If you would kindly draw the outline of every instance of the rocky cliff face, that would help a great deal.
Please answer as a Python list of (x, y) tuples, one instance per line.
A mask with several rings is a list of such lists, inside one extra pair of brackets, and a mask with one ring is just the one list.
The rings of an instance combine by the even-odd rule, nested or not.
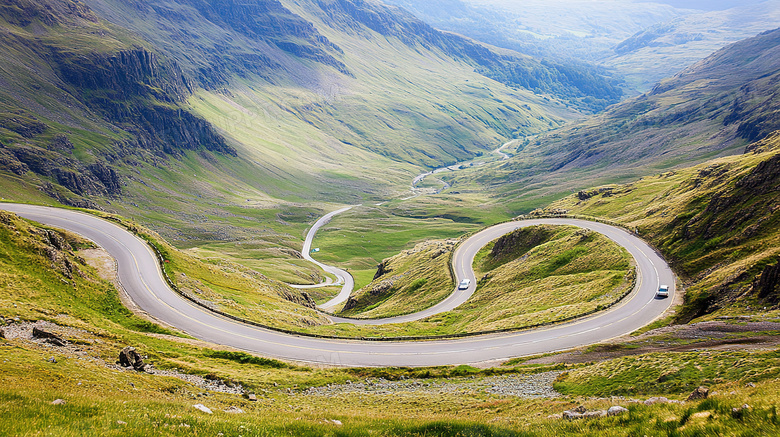
[(59, 50), (55, 51), (56, 65), (62, 79), (72, 87), (73, 93), (79, 95), (89, 106), (136, 136), (138, 146), (172, 155), (178, 155), (184, 150), (196, 150), (202, 147), (215, 152), (235, 155), (235, 151), (225, 143), (224, 139), (214, 131), (210, 124), (187, 111), (177, 107), (178, 103), (183, 101), (192, 93), (192, 85), (175, 63), (160, 60), (156, 54), (141, 47), (114, 53), (96, 53), (78, 56)]
[[(194, 83), (174, 61), (165, 58), (142, 43), (123, 42), (133, 39), (114, 35), (89, 7), (76, 0), (10, 0), (0, 5), (1, 55), (17, 60), (13, 66), (24, 66), (27, 77), (12, 68), (0, 73), (4, 85), (0, 116), (0, 169), (28, 178), (45, 192), (65, 203), (94, 206), (94, 202), (72, 197), (56, 186), (65, 188), (77, 196), (115, 197), (122, 195), (121, 158), (131, 155), (162, 160), (182, 155), (186, 150), (204, 150), (235, 156), (235, 150), (204, 120), (187, 111), (183, 104), (193, 91)], [(76, 151), (74, 128), (94, 132), (91, 141), (107, 143), (97, 150)], [(101, 129), (118, 133), (119, 140), (100, 136)], [(46, 106), (46, 99), (64, 102), (63, 106), (55, 109)], [(79, 115), (90, 121), (78, 120)]]

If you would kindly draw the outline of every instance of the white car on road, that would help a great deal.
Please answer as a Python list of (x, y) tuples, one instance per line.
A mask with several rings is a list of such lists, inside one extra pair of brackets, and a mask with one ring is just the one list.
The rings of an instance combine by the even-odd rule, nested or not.
[(458, 287), (459, 290), (466, 290), (469, 288), (470, 284), (470, 279), (463, 279), (460, 283)]
[(659, 298), (665, 298), (669, 296), (669, 286), (667, 285), (661, 285), (656, 293), (656, 297)]

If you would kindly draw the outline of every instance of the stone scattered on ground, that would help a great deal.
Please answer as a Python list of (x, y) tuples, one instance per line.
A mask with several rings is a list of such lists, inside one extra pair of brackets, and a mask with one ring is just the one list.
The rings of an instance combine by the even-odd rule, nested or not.
[(744, 404), (740, 407), (736, 407), (732, 408), (732, 412), (735, 413), (739, 413), (746, 410), (749, 411), (751, 407), (747, 404)]
[(689, 401), (705, 399), (708, 397), (709, 393), (709, 389), (701, 386), (696, 389), (688, 396), (687, 400)]
[(628, 409), (621, 406), (613, 406), (606, 410), (595, 410), (589, 411), (583, 406), (579, 406), (572, 410), (568, 410), (558, 414), (549, 415), (547, 418), (561, 420), (559, 419), (573, 420), (599, 418), (620, 415), (628, 412)]
[(649, 406), (656, 404), (660, 404), (669, 403), (670, 401), (668, 398), (664, 397), (651, 397), (644, 401), (644, 405)]
[(126, 422), (119, 420), (117, 421), (117, 425), (119, 425), (123, 426), (127, 425), (127, 422)]
[(623, 414), (627, 412), (629, 410), (621, 406), (611, 406), (607, 411), (607, 416), (615, 416)]
[(196, 404), (192, 406), (194, 407), (194, 408), (207, 414), (213, 414), (212, 410), (202, 404)]
[(362, 382), (350, 382), (346, 384), (333, 384), (322, 387), (312, 387), (302, 393), (305, 395), (322, 396), (333, 396), (343, 394), (360, 393), (367, 393), (385, 395), (393, 395), (399, 393), (411, 393), (424, 394), (428, 393), (469, 395), (480, 392), (499, 396), (529, 398), (553, 398), (561, 396), (551, 386), (561, 372), (546, 372), (538, 374), (499, 376), (475, 379), (446, 380), (448, 381), (416, 379), (409, 379), (398, 381), (391, 381), (381, 378), (374, 380), (367, 379)]
[(337, 426), (341, 426), (344, 424), (339, 420), (333, 420), (325, 419), (324, 422), (328, 424), (331, 424)]
[(245, 411), (235, 406), (231, 406), (224, 410), (225, 413), (234, 414), (241, 414), (245, 413)]
[(65, 405), (66, 403), (66, 401), (62, 399), (57, 399), (53, 401), (50, 403), (53, 405)]
[(257, 401), (257, 396), (254, 394), (248, 394), (247, 396), (248, 400), (253, 402)]
[[(59, 354), (60, 360), (53, 357), (46, 359), (51, 363), (56, 363), (63, 359), (70, 358), (89, 361), (117, 371), (128, 371), (128, 369), (113, 362), (107, 362), (102, 359), (99, 345), (107, 343), (97, 335), (84, 330), (60, 325), (46, 321), (23, 322), (16, 318), (12, 319), (0, 319), (0, 323), (7, 323), (2, 329), (7, 340), (18, 340), (28, 342), (29, 345), (50, 353)], [(207, 379), (200, 376), (188, 374), (172, 370), (160, 370), (155, 368), (150, 364), (146, 364), (142, 370), (146, 373), (177, 378), (204, 390), (240, 395), (244, 394), (244, 389), (240, 384), (230, 385), (223, 381)], [(33, 331), (36, 327), (45, 331), (54, 333), (61, 338), (74, 339), (63, 346), (56, 346), (45, 339), (33, 337)]]

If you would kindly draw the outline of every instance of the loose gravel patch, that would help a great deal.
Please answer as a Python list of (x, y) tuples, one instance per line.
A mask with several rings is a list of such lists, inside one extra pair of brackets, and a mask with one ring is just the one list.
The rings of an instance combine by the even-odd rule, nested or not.
[(309, 388), (302, 394), (312, 396), (332, 396), (344, 394), (363, 394), (394, 395), (402, 393), (415, 394), (459, 394), (466, 395), (478, 393), (484, 393), (504, 397), (517, 397), (529, 399), (542, 398), (553, 398), (562, 396), (553, 389), (552, 384), (562, 372), (546, 372), (537, 374), (523, 375), (499, 376), (476, 379), (469, 378), (441, 381), (423, 380), (419, 379), (396, 381), (391, 381), (383, 379), (369, 380), (351, 383)]

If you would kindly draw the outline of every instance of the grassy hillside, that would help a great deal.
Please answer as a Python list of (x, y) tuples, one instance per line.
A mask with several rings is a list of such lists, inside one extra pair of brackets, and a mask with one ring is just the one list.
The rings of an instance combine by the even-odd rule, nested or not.
[[(491, 243), (478, 254), (474, 267), (479, 282), (477, 290), (469, 301), (452, 311), (417, 322), (402, 325), (359, 329), (364, 335), (433, 335), (510, 329), (556, 321), (599, 310), (619, 300), (633, 285), (633, 272), (630, 268), (628, 255), (605, 237), (568, 227), (534, 227), (517, 231)], [(442, 300), (452, 292), (455, 286), (449, 270), (449, 264), (456, 241), (428, 241), (382, 262), (370, 284), (352, 295), (340, 314), (362, 318), (379, 318), (406, 314), (427, 308)], [(343, 327), (325, 327), (314, 328), (317, 332), (344, 331)]]
[[(650, 435), (685, 435), (745, 433), (758, 429), (771, 433), (779, 426), (774, 413), (777, 385), (773, 379), (776, 356), (766, 352), (703, 352), (694, 354), (658, 353), (631, 359), (616, 359), (597, 364), (513, 365), (481, 370), (468, 366), (421, 369), (315, 369), (254, 356), (191, 339), (137, 317), (122, 306), (117, 291), (78, 257), (89, 244), (72, 235), (46, 230), (6, 214), (0, 215), (1, 313), (0, 328), (0, 411), (15, 420), (0, 421), (0, 433), (21, 436), (54, 433), (65, 436), (146, 435), (292, 435), (487, 436), (625, 435), (625, 431)], [(714, 393), (709, 400), (648, 406), (608, 395), (619, 394), (645, 399), (650, 394), (684, 400), (690, 388), (705, 381)], [(604, 409), (616, 404), (629, 408), (625, 415), (570, 422), (548, 416), (580, 406), (592, 410)], [(151, 366), (140, 372), (115, 365), (120, 349), (133, 345)], [(33, 326), (58, 337), (64, 345), (30, 334)], [(672, 363), (675, 371), (663, 375), (664, 385), (657, 384), (658, 371)], [(549, 391), (555, 378), (562, 397)], [(193, 408), (198, 403), (210, 408), (212, 415)], [(732, 366), (736, 358), (745, 366)]]
[(533, 204), (542, 205), (589, 186), (630, 181), (642, 176), (696, 164), (715, 157), (741, 153), (746, 145), (762, 138), (778, 128), (777, 103), (774, 83), (780, 63), (779, 45), (780, 31), (774, 30), (727, 47), (655, 87), (652, 92), (623, 102), (596, 116), (548, 133), (519, 140), (503, 150), (512, 155), (510, 159), (487, 167), (467, 169), (447, 177), (452, 193), (481, 192), (485, 203), (503, 206), (518, 213), (529, 212)]
[[(545, 211), (564, 210), (571, 213), (610, 218), (637, 230), (641, 235), (656, 246), (669, 260), (686, 289), (685, 306), (678, 312), (677, 321), (686, 322), (709, 314), (718, 315), (751, 314), (764, 318), (775, 314), (778, 297), (777, 267), (780, 255), (778, 200), (780, 135), (776, 133), (752, 145), (746, 154), (709, 161), (696, 167), (648, 177), (627, 185), (608, 186), (594, 191), (583, 191), (553, 204)], [(766, 307), (768, 312), (758, 309)]]

